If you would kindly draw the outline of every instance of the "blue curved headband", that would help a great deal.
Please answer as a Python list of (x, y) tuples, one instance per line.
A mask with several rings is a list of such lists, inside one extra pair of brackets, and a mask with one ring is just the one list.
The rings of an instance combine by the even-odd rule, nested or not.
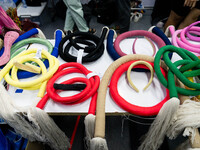
[[(154, 27), (152, 30), (152, 32), (158, 36), (164, 41), (166, 45), (172, 45), (170, 41), (166, 35), (165, 35), (163, 31), (161, 31), (158, 27)], [(173, 54), (174, 53), (169, 53), (169, 58), (171, 59)]]
[(107, 38), (107, 51), (109, 55), (110, 55), (113, 60), (115, 60), (121, 57), (116, 51), (114, 48), (113, 44), (113, 40), (114, 32), (113, 30), (109, 30), (109, 32)]

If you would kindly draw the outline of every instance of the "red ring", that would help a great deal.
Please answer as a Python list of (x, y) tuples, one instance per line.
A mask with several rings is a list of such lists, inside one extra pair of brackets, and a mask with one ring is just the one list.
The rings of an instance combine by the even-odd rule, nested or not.
[(62, 84), (72, 84), (78, 82), (80, 83), (81, 82), (85, 83), (87, 85), (86, 88), (79, 93), (71, 96), (63, 97), (59, 96), (57, 92), (62, 91), (60, 90), (55, 90), (53, 86), (56, 80), (61, 77), (67, 74), (74, 73), (81, 73), (87, 76), (87, 75), (92, 72), (88, 70), (81, 64), (73, 62), (69, 63), (66, 63), (60, 66), (59, 68), (52, 78), (48, 81), (47, 88), (47, 93), (40, 101), (36, 106), (42, 109), (45, 105), (49, 98), (50, 98), (55, 101), (58, 102), (65, 104), (71, 104), (69, 105), (81, 103), (86, 100), (90, 97), (92, 96), (92, 100), (91, 100), (89, 109), (89, 113), (95, 114), (96, 106), (97, 92), (98, 86), (99, 88), (100, 79), (98, 75), (89, 78), (89, 79), (82, 77), (77, 77), (69, 79), (61, 83)]
[[(128, 67), (135, 61), (130, 61), (122, 65), (118, 68), (114, 72), (110, 82), (110, 93), (114, 101), (123, 109), (132, 114), (138, 115), (141, 116), (150, 116), (157, 115), (159, 111), (165, 102), (170, 98), (169, 95), (169, 91), (170, 90), (166, 89), (166, 96), (162, 101), (155, 105), (150, 107), (144, 107), (135, 105), (128, 102), (123, 98), (120, 96), (117, 87), (118, 81), (122, 74), (126, 71), (127, 71)], [(134, 68), (140, 68), (149, 69), (149, 68), (143, 65), (139, 64), (139, 65), (134, 66)], [(165, 72), (163, 68), (161, 68), (161, 70), (165, 78), (167, 77), (167, 73)], [(153, 63), (146, 61), (153, 67), (154, 67), (154, 63)]]

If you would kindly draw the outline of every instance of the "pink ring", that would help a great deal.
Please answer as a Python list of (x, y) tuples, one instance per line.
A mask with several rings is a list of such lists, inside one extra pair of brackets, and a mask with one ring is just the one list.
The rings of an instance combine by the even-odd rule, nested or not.
[[(192, 40), (195, 41), (199, 42), (200, 41), (200, 37), (197, 37), (193, 36), (188, 32), (193, 25), (194, 27), (192, 28), (196, 29), (194, 30), (200, 32), (200, 27), (198, 27), (194, 26), (200, 23), (200, 21), (196, 21), (198, 22), (195, 22), (188, 26), (185, 32), (186, 32), (187, 37)], [(198, 34), (197, 33), (197, 35), (198, 35)]]
[(171, 26), (170, 25), (169, 30), (171, 34), (172, 35), (175, 31), (175, 27), (173, 26)]
[(181, 33), (182, 29), (180, 30), (175, 31), (173, 35), (172, 36), (172, 43), (174, 46), (183, 48), (187, 50), (195, 53), (195, 55), (199, 56), (200, 55), (199, 52), (200, 52), (199, 48), (192, 47), (186, 44), (180, 40), (177, 36), (177, 35)]
[(173, 33), (172, 38), (172, 44), (177, 47), (180, 47), (177, 42), (179, 40), (177, 36), (179, 35), (177, 34), (180, 34), (182, 30), (180, 29), (181, 30), (177, 30)]
[(138, 36), (145, 36), (149, 38), (157, 44), (158, 48), (160, 48), (166, 45), (161, 38), (156, 35), (153, 33), (143, 30), (133, 30), (135, 31), (130, 31), (120, 34), (116, 39), (114, 43), (114, 47), (117, 53), (121, 56), (127, 55), (126, 53), (122, 52), (122, 51), (119, 45), (121, 41), (129, 37)]
[(175, 27), (173, 25), (169, 25), (171, 26), (168, 26), (165, 32), (165, 35), (168, 36), (169, 34), (170, 31), (171, 37), (173, 35), (175, 31)]
[[(180, 39), (186, 44), (192, 47), (199, 48), (200, 48), (200, 45), (194, 44), (193, 44), (189, 42), (188, 41), (185, 36), (185, 34), (189, 32), (190, 31), (186, 29), (189, 29), (187, 27), (183, 29), (180, 35)], [(189, 28), (193, 30), (195, 28), (191, 27), (193, 28)], [(190, 33), (189, 35), (191, 36)], [(195, 29), (194, 31), (196, 31)]]

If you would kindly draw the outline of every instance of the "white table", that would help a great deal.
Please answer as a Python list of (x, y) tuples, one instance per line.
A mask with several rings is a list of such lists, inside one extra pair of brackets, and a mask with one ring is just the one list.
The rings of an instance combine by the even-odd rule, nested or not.
[[(155, 74), (154, 73), (154, 78), (152, 83), (147, 90), (143, 91), (143, 89), (148, 82), (150, 78), (150, 73), (138, 72), (131, 72), (131, 77), (133, 82), (138, 88), (140, 92), (138, 93), (133, 90), (127, 83), (125, 74), (123, 74), (118, 83), (118, 89), (121, 96), (131, 103), (142, 106), (151, 106), (156, 104), (162, 100), (165, 96), (165, 89), (160, 83)], [(84, 102), (80, 104), (72, 105), (65, 105), (55, 102), (50, 99), (47, 103), (44, 109), (47, 113), (66, 114), (87, 114), (88, 109), (90, 101), (89, 99)], [(86, 68), (90, 70), (95, 72), (102, 77), (104, 73), (109, 66), (113, 61), (107, 52), (106, 47), (106, 40), (105, 43), (105, 50), (103, 55), (97, 61), (83, 64)], [(30, 91), (24, 90), (23, 93), (15, 93), (17, 88), (10, 86), (9, 92), (10, 94), (18, 105), (23, 106), (31, 105), (36, 97), (38, 90), (34, 91)], [(116, 114), (127, 113), (117, 105), (115, 103), (110, 96), (108, 90), (106, 100), (106, 113), (111, 114)], [(138, 40), (136, 43), (136, 52), (142, 54), (152, 55), (153, 51), (150, 45), (144, 38)], [(130, 54), (132, 49), (132, 44), (134, 39), (127, 39), (122, 41), (120, 45), (125, 53)], [(78, 76), (78, 74), (74, 74), (63, 77), (56, 82), (60, 83), (62, 81), (72, 77), (73, 76)], [(60, 96), (68, 96), (73, 94), (77, 92), (61, 92)], [(42, 47), (38, 44), (34, 44), (29, 48), (36, 47)], [(176, 60), (180, 58), (175, 55), (174, 54), (172, 60)], [(60, 64), (67, 63), (59, 57)], [(53, 45), (55, 40), (50, 40)], [(21, 81), (29, 80), (33, 80), (29, 78), (30, 79), (24, 79)], [(37, 77), (33, 77), (33, 79), (35, 78)]]

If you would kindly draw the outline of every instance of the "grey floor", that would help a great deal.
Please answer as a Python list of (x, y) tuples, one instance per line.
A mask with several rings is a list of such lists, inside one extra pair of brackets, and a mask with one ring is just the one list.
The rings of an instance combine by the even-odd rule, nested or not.
[[(53, 34), (56, 29), (60, 29), (63, 30), (64, 24), (64, 19), (61, 18), (57, 16), (55, 18), (53, 22), (52, 19), (52, 12), (50, 9), (46, 8), (42, 15), (40, 19), (41, 21), (40, 29), (44, 32), (45, 36), (49, 39), (53, 39), (54, 38), (54, 34)], [(137, 22), (131, 21), (130, 26), (130, 30), (148, 30), (151, 26), (151, 17), (152, 9), (148, 9), (150, 10), (145, 10), (145, 12), (142, 18)], [(102, 24), (101, 24), (97, 22), (97, 17), (95, 16), (94, 15), (91, 19), (90, 24), (89, 24), (91, 28), (95, 28), (97, 32), (96, 31), (96, 35), (100, 35), (102, 28), (103, 27), (106, 25)], [(113, 27), (116, 23), (117, 22), (113, 22), (109, 27)]]
[[(127, 119), (126, 120), (124, 116), (107, 116), (106, 119), (106, 137), (109, 149), (112, 150), (137, 150), (137, 148), (140, 142), (140, 140), (143, 134), (145, 134), (148, 130), (149, 125), (143, 125), (136, 123), (135, 119), (138, 119), (134, 117)], [(64, 25), (64, 20), (58, 17), (55, 17), (54, 21), (52, 21), (52, 14), (51, 10), (47, 8), (43, 13), (41, 19), (41, 23), (40, 28), (44, 33), (48, 40), (49, 39), (53, 39), (54, 37), (54, 31), (57, 29), (63, 29)], [(55, 121), (62, 130), (65, 131), (66, 135), (70, 138), (73, 130), (76, 119), (76, 116), (55, 116), (57, 117), (53, 117)], [(148, 30), (151, 25), (151, 16), (152, 10), (150, 9), (151, 10), (146, 10), (146, 11), (141, 19), (137, 22), (131, 21), (130, 26), (130, 30)], [(84, 116), (82, 116), (80, 121), (75, 139), (74, 143), (72, 147), (72, 150), (83, 150), (84, 148)], [(91, 28), (95, 28), (97, 31), (96, 35), (100, 35), (101, 30), (104, 25), (97, 22), (97, 17), (93, 16), (90, 22), (90, 26)], [(171, 143), (175, 143), (168, 140), (166, 141), (165, 141), (161, 149), (162, 150), (168, 150), (168, 149), (172, 150), (175, 144), (169, 144)], [(110, 25), (110, 27), (115, 26), (115, 21), (114, 23)], [(139, 123), (141, 121), (146, 121), (144, 120), (139, 119)], [(47, 147), (46, 147), (46, 149), (51, 149)]]

